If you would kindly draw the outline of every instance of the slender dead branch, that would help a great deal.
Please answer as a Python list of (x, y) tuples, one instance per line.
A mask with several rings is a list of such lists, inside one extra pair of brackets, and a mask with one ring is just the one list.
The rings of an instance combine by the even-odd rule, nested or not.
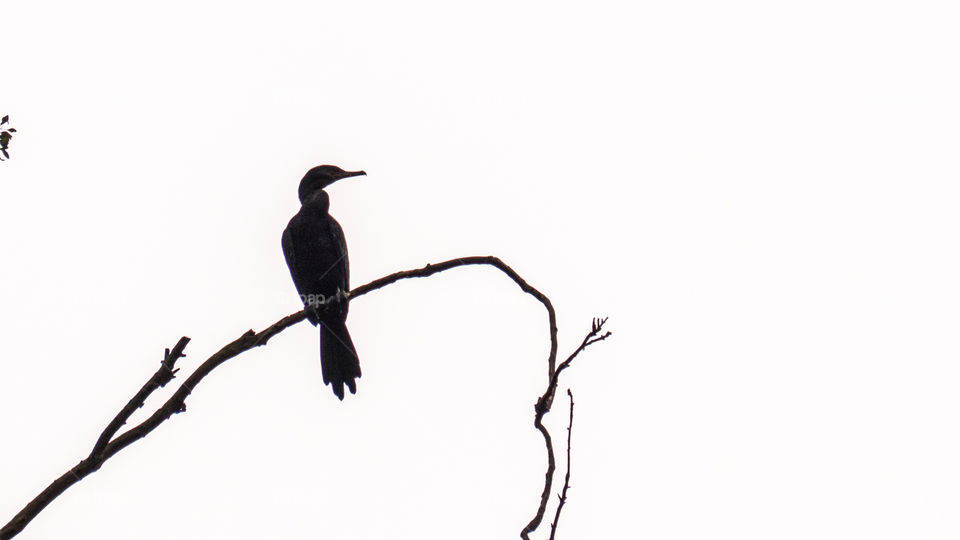
[(537, 513), (534, 518), (520, 533), (521, 537), (525, 540), (529, 540), (529, 534), (535, 530), (541, 522), (546, 510), (552, 486), (552, 481), (556, 466), (551, 436), (542, 422), (545, 415), (550, 410), (562, 371), (569, 367), (576, 356), (592, 344), (604, 340), (613, 334), (610, 332), (600, 333), (608, 318), (595, 318), (592, 323), (592, 328), (577, 349), (551, 373), (546, 391), (538, 400), (535, 406), (534, 426), (544, 437), (548, 455), (548, 468), (545, 477), (545, 483)]
[(539, 398), (535, 407), (534, 425), (543, 437), (547, 453), (548, 465), (539, 504), (535, 515), (520, 533), (521, 538), (529, 540), (529, 534), (536, 530), (542, 521), (548, 504), (556, 465), (551, 435), (542, 422), (545, 414), (550, 410), (557, 387), (559, 373), (568, 367), (576, 356), (589, 345), (607, 338), (612, 334), (598, 335), (607, 319), (594, 319), (592, 330), (577, 349), (557, 368), (556, 359), (558, 346), (556, 316), (553, 306), (548, 298), (521, 278), (515, 271), (498, 258), (490, 256), (476, 256), (455, 259), (427, 266), (420, 269), (398, 272), (384, 277), (356, 289), (349, 294), (351, 298), (405, 278), (424, 277), (458, 266), (484, 264), (495, 266), (506, 274), (525, 292), (532, 295), (544, 305), (548, 312), (551, 347), (548, 359), (548, 384), (546, 392)]
[(562, 509), (566, 502), (567, 498), (567, 492), (569, 487), (571, 464), (571, 451), (572, 429), (574, 407), (574, 403), (572, 393), (569, 388), (567, 392), (570, 402), (570, 408), (568, 428), (567, 447), (567, 465), (564, 483), (559, 499), (558, 507), (557, 507), (553, 523), (551, 525), (551, 532), (549, 540), (555, 540), (555, 535)]
[[(283, 318), (260, 332), (249, 330), (208, 358), (185, 380), (168, 400), (147, 419), (115, 438), (114, 436), (153, 391), (172, 380), (176, 372), (174, 364), (182, 355), (190, 338), (183, 337), (172, 350), (167, 351), (160, 368), (110, 423), (100, 436), (90, 455), (53, 482), (27, 505), (7, 524), (0, 531), (0, 540), (8, 540), (16, 535), (53, 500), (71, 486), (100, 468), (105, 461), (134, 442), (144, 437), (173, 415), (186, 410), (185, 400), (205, 376), (224, 362), (250, 349), (264, 345), (275, 335), (305, 319), (304, 311), (300, 311)], [(548, 392), (537, 401), (535, 425), (545, 438), (548, 454), (548, 465), (544, 493), (537, 516), (524, 530), (523, 536), (537, 527), (544, 513), (555, 466), (552, 445), (549, 434), (541, 423), (543, 415), (548, 411), (556, 386), (556, 373), (570, 364), (571, 357), (555, 371), (557, 347), (556, 313), (549, 299), (519, 276), (513, 269), (497, 258), (477, 256), (454, 259), (412, 270), (397, 272), (356, 288), (350, 292), (350, 298), (356, 298), (406, 278), (425, 277), (460, 266), (475, 265), (488, 265), (496, 267), (509, 277), (525, 292), (533, 296), (544, 305), (548, 313), (551, 346), (548, 358)]]
[(551, 344), (548, 360), (548, 377), (554, 373), (558, 348), (556, 314), (551, 302), (548, 297), (530, 285), (511, 268), (498, 258), (491, 256), (473, 256), (454, 259), (434, 264), (429, 264), (422, 268), (418, 269), (397, 272), (358, 287), (348, 294), (351, 299), (393, 283), (402, 279), (426, 277), (456, 267), (470, 265), (488, 265), (496, 267), (509, 277), (525, 292), (533, 296), (544, 305), (548, 313)]
[(136, 410), (144, 405), (146, 398), (156, 389), (164, 386), (173, 379), (178, 369), (174, 369), (175, 362), (186, 355), (182, 352), (191, 339), (183, 336), (174, 347), (172, 352), (170, 348), (165, 350), (164, 358), (159, 369), (141, 389), (115, 417), (103, 432), (93, 448), (89, 457), (94, 458), (101, 454), (116, 433)]

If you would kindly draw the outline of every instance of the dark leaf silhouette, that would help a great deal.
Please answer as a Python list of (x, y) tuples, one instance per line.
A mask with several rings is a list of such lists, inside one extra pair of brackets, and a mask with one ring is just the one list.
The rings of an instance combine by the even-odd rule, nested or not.
[[(0, 157), (0, 162), (10, 157), (7, 151), (13, 132), (15, 134), (17, 130), (11, 127), (4, 129), (0, 129), (0, 150), (2, 153), (3, 157)], [(9, 119), (9, 115), (4, 115), (0, 121), (0, 125), (8, 124)]]

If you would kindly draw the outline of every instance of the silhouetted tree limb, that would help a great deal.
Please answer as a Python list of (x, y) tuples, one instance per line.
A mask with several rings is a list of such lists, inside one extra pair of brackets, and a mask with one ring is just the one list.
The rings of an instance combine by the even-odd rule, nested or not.
[(191, 338), (183, 336), (172, 350), (166, 348), (161, 367), (141, 389), (128, 403), (105, 429), (96, 443), (89, 457), (94, 458), (101, 454), (116, 433), (136, 410), (144, 405), (145, 400), (156, 389), (164, 386), (173, 379), (178, 369), (174, 369), (175, 362), (186, 355), (182, 353)]
[[(100, 436), (89, 456), (58, 478), (26, 506), (6, 525), (0, 530), (0, 540), (8, 540), (17, 534), (53, 500), (71, 486), (100, 468), (105, 461), (127, 446), (144, 437), (173, 415), (186, 410), (185, 400), (207, 374), (228, 360), (250, 349), (264, 345), (274, 336), (305, 319), (304, 311), (300, 311), (283, 318), (259, 333), (249, 330), (208, 358), (185, 380), (168, 400), (147, 419), (113, 439), (113, 437), (152, 392), (172, 380), (176, 372), (175, 363), (181, 356), (190, 338), (184, 337), (170, 350), (166, 351), (160, 368), (109, 424)], [(591, 344), (606, 338), (610, 333), (596, 337), (606, 319), (594, 321), (593, 330), (575, 352), (556, 368), (557, 338), (556, 315), (550, 300), (520, 277), (515, 271), (495, 256), (461, 258), (425, 266), (419, 269), (397, 272), (356, 288), (348, 295), (353, 299), (403, 279), (428, 276), (460, 266), (485, 264), (496, 267), (507, 275), (525, 292), (533, 296), (544, 305), (548, 312), (551, 345), (548, 360), (548, 387), (535, 406), (535, 427), (543, 434), (548, 453), (548, 467), (544, 490), (536, 517), (524, 529), (521, 535), (524, 539), (540, 524), (548, 501), (555, 463), (550, 435), (542, 423), (543, 416), (549, 411), (556, 389), (559, 373), (566, 368), (577, 354)]]
[(534, 426), (543, 435), (548, 455), (548, 468), (545, 477), (545, 483), (537, 513), (533, 519), (521, 532), (521, 537), (525, 540), (529, 540), (529, 533), (533, 532), (539, 525), (546, 510), (552, 485), (552, 481), (556, 465), (551, 436), (542, 422), (544, 416), (550, 410), (552, 403), (562, 371), (569, 367), (575, 357), (589, 346), (605, 339), (612, 335), (611, 332), (600, 333), (608, 318), (594, 318), (592, 328), (578, 348), (551, 373), (546, 391), (538, 400), (535, 406), (535, 413)]
[(533, 296), (542, 303), (548, 312), (551, 346), (548, 358), (548, 375), (552, 376), (555, 366), (558, 345), (557, 336), (556, 313), (549, 298), (530, 285), (511, 268), (496, 257), (490, 256), (473, 256), (454, 259), (434, 264), (429, 264), (419, 269), (397, 272), (356, 288), (348, 294), (351, 299), (403, 279), (425, 277), (460, 266), (473, 265), (490, 265), (499, 269), (509, 277), (525, 292)]
[(564, 485), (559, 496), (559, 502), (551, 528), (550, 540), (555, 540), (555, 535), (562, 509), (566, 502), (569, 485), (571, 465), (571, 449), (572, 429), (574, 406), (572, 392), (569, 388), (567, 392), (570, 402), (570, 408), (568, 428), (567, 447), (567, 454), (566, 452), (567, 464)]

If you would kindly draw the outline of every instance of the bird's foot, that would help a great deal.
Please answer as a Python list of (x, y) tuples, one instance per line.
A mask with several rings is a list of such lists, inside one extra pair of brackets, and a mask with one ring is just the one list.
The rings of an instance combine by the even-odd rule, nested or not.
[(348, 307), (349, 294), (339, 289), (334, 295), (327, 296), (321, 295), (309, 295), (304, 302), (304, 307), (307, 317), (313, 322), (327, 316), (336, 314), (342, 316), (346, 314)]
[(311, 324), (316, 325), (319, 321), (323, 306), (317, 303), (310, 302), (312, 303), (304, 303), (304, 310), (306, 317), (311, 323)]
[(340, 316), (344, 316), (347, 313), (349, 297), (348, 293), (338, 288), (336, 294), (328, 298), (326, 305), (329, 313), (335, 313)]

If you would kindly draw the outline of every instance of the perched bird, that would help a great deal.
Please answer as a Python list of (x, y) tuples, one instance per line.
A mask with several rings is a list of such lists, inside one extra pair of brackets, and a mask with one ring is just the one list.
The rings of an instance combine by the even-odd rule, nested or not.
[(282, 249), (294, 283), (304, 304), (307, 319), (314, 325), (320, 325), (320, 353), (323, 382), (332, 386), (334, 393), (341, 401), (344, 397), (344, 383), (352, 393), (356, 392), (356, 379), (361, 376), (359, 360), (345, 323), (348, 311), (349, 269), (346, 244), (342, 229), (336, 220), (329, 215), (329, 198), (324, 189), (340, 179), (367, 174), (363, 171), (345, 171), (336, 166), (322, 165), (309, 170), (300, 182), (298, 194), (301, 204), (300, 210), (289, 222), (282, 235)]

